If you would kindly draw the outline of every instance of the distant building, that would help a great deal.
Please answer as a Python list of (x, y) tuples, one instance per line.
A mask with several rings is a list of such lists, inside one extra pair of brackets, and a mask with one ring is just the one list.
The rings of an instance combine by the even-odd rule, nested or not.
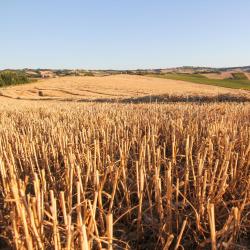
[(44, 78), (51, 78), (55, 77), (55, 74), (51, 71), (40, 71), (41, 77)]

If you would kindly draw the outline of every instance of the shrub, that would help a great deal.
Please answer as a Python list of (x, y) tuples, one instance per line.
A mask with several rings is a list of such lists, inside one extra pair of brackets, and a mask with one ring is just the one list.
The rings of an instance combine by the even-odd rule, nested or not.
[(243, 73), (239, 72), (237, 73), (232, 73), (233, 79), (236, 80), (248, 80), (247, 76)]
[(1, 72), (0, 73), (0, 86), (7, 86), (11, 85), (27, 83), (29, 82), (29, 78), (26, 75), (26, 74), (20, 71), (3, 71)]
[(83, 75), (86, 76), (93, 76), (95, 75), (91, 72), (87, 72)]
[(0, 76), (0, 87), (5, 85), (4, 81)]

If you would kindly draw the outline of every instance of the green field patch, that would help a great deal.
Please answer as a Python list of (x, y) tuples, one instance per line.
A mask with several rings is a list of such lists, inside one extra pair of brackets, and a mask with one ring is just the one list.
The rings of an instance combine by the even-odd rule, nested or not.
[(150, 76), (168, 79), (185, 81), (194, 83), (210, 85), (224, 87), (228, 88), (239, 89), (250, 90), (250, 80), (247, 79), (242, 76), (245, 74), (237, 73), (233, 73), (236, 74), (233, 79), (210, 79), (203, 75), (199, 74), (176, 73), (167, 73), (165, 74), (149, 74)]

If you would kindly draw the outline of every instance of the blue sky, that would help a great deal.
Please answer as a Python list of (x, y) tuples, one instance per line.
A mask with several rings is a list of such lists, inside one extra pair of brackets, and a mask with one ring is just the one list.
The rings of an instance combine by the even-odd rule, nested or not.
[(57, 0), (6, 0), (1, 2), (0, 9), (0, 68), (72, 68), (105, 69), (161, 68), (186, 65), (219, 67), (224, 66), (235, 66), (250, 65), (250, 1), (246, 0), (153, 0)]

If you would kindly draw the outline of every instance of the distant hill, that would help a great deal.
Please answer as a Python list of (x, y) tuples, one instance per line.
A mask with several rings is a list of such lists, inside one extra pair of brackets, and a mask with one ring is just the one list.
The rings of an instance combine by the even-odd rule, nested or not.
[(103, 70), (97, 70), (75, 69), (76, 70), (68, 69), (28, 69), (28, 68), (20, 70), (7, 70), (13, 72), (20, 72), (24, 73), (29, 78), (51, 78), (67, 76), (100, 76), (122, 74), (134, 74), (138, 75), (153, 74), (179, 73), (192, 74), (210, 74), (209, 78), (211, 77), (227, 79), (228, 78), (232, 78), (232, 74), (237, 73), (245, 73), (250, 80), (250, 66), (236, 67), (215, 68), (211, 67), (202, 67), (184, 66), (182, 67), (165, 68), (151, 69), (147, 69), (125, 70), (109, 70), (111, 69)]
[[(170, 72), (187, 73), (197, 73), (214, 72), (245, 72), (250, 73), (250, 66), (236, 67), (215, 68), (211, 67), (198, 67), (186, 66), (182, 66), (184, 67), (168, 68), (164, 69), (160, 69), (160, 71), (163, 72)], [(158, 72), (159, 70), (159, 69), (157, 70)]]

